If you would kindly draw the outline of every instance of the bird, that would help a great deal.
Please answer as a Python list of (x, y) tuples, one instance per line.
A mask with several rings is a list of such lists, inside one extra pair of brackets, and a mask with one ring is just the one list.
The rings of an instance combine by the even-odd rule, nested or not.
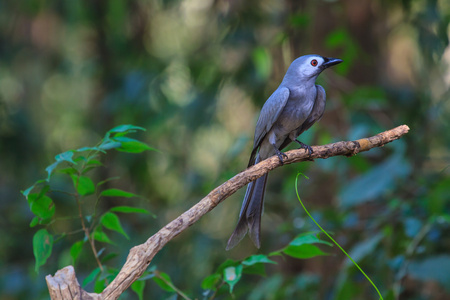
[[(291, 63), (280, 85), (264, 104), (261, 110), (256, 126), (254, 137), (253, 149), (250, 156), (248, 167), (258, 163), (276, 154), (282, 164), (284, 157), (288, 157), (281, 151), (292, 142), (296, 142), (311, 155), (313, 151), (309, 145), (303, 143), (296, 138), (322, 118), (325, 109), (326, 99), (326, 93), (322, 86), (315, 84), (316, 78), (326, 69), (344, 61), (340, 59), (312, 54), (299, 57)], [(260, 239), (261, 217), (263, 210), (264, 197), (268, 174), (261, 177), (249, 183), (244, 198), (236, 227), (228, 241), (226, 250), (232, 249), (243, 239), (247, 232), (254, 245), (260, 249)]]

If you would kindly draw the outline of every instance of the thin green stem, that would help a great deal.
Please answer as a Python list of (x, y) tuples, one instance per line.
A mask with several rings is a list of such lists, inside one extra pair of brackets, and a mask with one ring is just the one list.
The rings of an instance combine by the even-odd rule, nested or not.
[(154, 271), (155, 276), (162, 280), (165, 283), (169, 286), (178, 294), (183, 298), (186, 300), (193, 300), (190, 298), (173, 284), (173, 283), (167, 280), (162, 276), (160, 274), (158, 271)]
[(96, 201), (94, 207), (94, 211), (92, 216), (92, 220), (90, 229), (92, 230), (97, 221), (98, 217), (97, 212), (100, 201), (102, 197), (98, 192), (98, 187), (103, 184), (112, 180), (118, 179), (121, 177), (115, 176), (117, 177), (112, 177), (105, 180), (97, 184), (95, 188)]
[(301, 173), (298, 173), (296, 177), (295, 184), (295, 188), (297, 197), (301, 205), (306, 213), (309, 217), (319, 228), (341, 251), (346, 255), (359, 270), (366, 278), (372, 285), (377, 292), (381, 300), (383, 300), (383, 298), (380, 292), (376, 286), (370, 278), (366, 274), (361, 268), (344, 249), (326, 232), (316, 221), (311, 215), (302, 202), (298, 192), (298, 179), (299, 175), (303, 175), (304, 177), (308, 179), (308, 177)]

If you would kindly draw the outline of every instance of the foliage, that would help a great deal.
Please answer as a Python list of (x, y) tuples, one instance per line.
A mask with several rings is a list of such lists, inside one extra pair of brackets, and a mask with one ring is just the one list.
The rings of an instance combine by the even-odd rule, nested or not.
[(262, 276), (266, 276), (265, 264), (277, 264), (275, 261), (270, 259), (270, 257), (286, 255), (299, 259), (307, 259), (323, 255), (329, 255), (313, 244), (325, 244), (331, 247), (331, 244), (319, 239), (318, 235), (312, 232), (308, 232), (299, 235), (286, 246), (279, 250), (273, 252), (267, 255), (262, 254), (252, 255), (240, 261), (234, 261), (230, 259), (221, 264), (214, 273), (205, 278), (202, 283), (202, 288), (207, 291), (203, 294), (210, 299), (212, 299), (224, 292), (222, 288), (224, 284), (228, 284), (229, 293), (232, 293), (235, 286), (241, 279), (243, 274), (254, 274)]
[[(0, 299), (49, 299), (44, 276), (74, 262), (78, 277), (86, 279), (96, 266), (89, 242), (84, 241), (74, 197), (57, 191), (69, 191), (84, 199), (84, 217), (91, 215), (100, 192), (118, 189), (145, 197), (101, 197), (95, 219), (84, 218), (86, 224), (98, 223), (104, 213), (115, 213), (126, 236), (101, 224), (101, 231), (89, 231), (104, 242), (96, 241), (101, 264), (118, 267), (125, 261), (130, 245), (139, 244), (211, 190), (246, 167), (258, 111), (278, 85), (291, 61), (302, 54), (313, 53), (345, 59), (343, 63), (317, 78), (327, 93), (327, 109), (321, 121), (302, 135), (302, 141), (311, 145), (361, 138), (405, 123), (412, 129), (406, 138), (381, 148), (349, 158), (336, 158), (282, 167), (269, 177), (262, 227), (262, 247), (258, 253), (247, 239), (230, 252), (222, 250), (234, 226), (243, 192), (230, 198), (169, 244), (151, 263), (169, 275), (174, 286), (188, 295), (201, 295), (200, 283), (228, 258), (240, 263), (252, 255), (269, 254), (282, 248), (300, 234), (318, 229), (305, 216), (293, 189), (296, 173), (301, 172), (310, 178), (301, 188), (302, 199), (312, 215), (355, 260), (379, 288), (385, 299), (449, 299), (448, 282), (450, 168), (448, 154), (450, 142), (448, 65), (450, 7), (446, 0), (306, 1), (288, 0), (212, 1), (182, 0), (162, 1), (0, 1), (0, 205), (3, 215), (0, 221)], [(265, 263), (266, 277), (243, 274), (230, 295), (227, 282), (215, 294), (221, 299), (374, 299), (373, 287), (337, 249), (314, 243), (331, 254), (298, 260), (286, 255), (269, 257), (278, 264)], [(59, 172), (74, 162), (77, 170), (84, 164), (76, 158), (90, 152), (65, 151), (83, 145), (95, 145), (114, 124), (138, 124), (150, 132), (145, 137), (139, 129), (133, 137), (162, 151), (154, 155), (132, 155), (118, 151), (100, 152), (97, 160), (103, 164), (82, 175)], [(124, 299), (163, 298), (176, 293), (161, 290), (155, 281), (143, 278), (124, 295)], [(98, 277), (85, 287), (91, 292), (116, 271), (95, 274)], [(19, 192), (44, 176), (31, 192), (27, 203)], [(34, 258), (33, 235), (40, 239), (39, 260)], [(42, 172), (51, 161), (57, 163), (43, 176)], [(95, 188), (102, 180), (120, 175), (120, 179), (108, 181)], [(48, 183), (51, 189), (40, 194)], [(77, 179), (80, 190), (74, 188)]]
[[(70, 254), (74, 265), (82, 251), (85, 243), (89, 244), (98, 266), (82, 281), (84, 286), (95, 280), (95, 291), (101, 291), (105, 282), (104, 276), (110, 280), (117, 270), (110, 268), (105, 269), (102, 260), (113, 253), (101, 256), (104, 251), (99, 252), (95, 242), (114, 244), (107, 234), (104, 229), (118, 232), (128, 239), (129, 237), (123, 228), (116, 212), (129, 213), (141, 213), (150, 214), (150, 212), (142, 208), (136, 208), (128, 206), (116, 206), (105, 212), (98, 211), (98, 207), (101, 200), (106, 197), (122, 197), (127, 198), (140, 196), (116, 188), (102, 189), (105, 183), (118, 178), (108, 178), (96, 183), (88, 176), (94, 170), (104, 165), (99, 160), (100, 156), (106, 154), (108, 150), (117, 149), (115, 150), (131, 153), (138, 153), (148, 150), (154, 150), (143, 142), (127, 137), (127, 135), (143, 128), (131, 125), (122, 125), (109, 130), (99, 144), (93, 147), (85, 147), (64, 152), (55, 156), (55, 162), (46, 168), (47, 177), (38, 181), (21, 193), (26, 197), (31, 211), (35, 216), (30, 223), (30, 227), (41, 225), (47, 227), (37, 231), (33, 238), (33, 250), (36, 262), (35, 269), (37, 273), (40, 266), (44, 265), (52, 252), (54, 241), (65, 237), (72, 233), (62, 232), (54, 232), (50, 233), (47, 229), (53, 230), (53, 224), (63, 219), (77, 216), (56, 217), (56, 205), (50, 196), (55, 193), (62, 193), (68, 195), (76, 204), (78, 208), (78, 216), (82, 229), (74, 232), (85, 235), (81, 239), (73, 243), (70, 247)], [(73, 182), (72, 189), (68, 191), (55, 189), (51, 187), (55, 173), (61, 173)], [(87, 209), (88, 203), (94, 203), (94, 209), (90, 211)]]
[[(124, 136), (143, 128), (131, 125), (122, 125), (109, 130), (99, 144), (93, 147), (83, 147), (76, 150), (70, 150), (55, 156), (55, 162), (46, 168), (48, 175), (46, 179), (39, 180), (29, 188), (22, 192), (28, 201), (31, 211), (36, 215), (31, 222), (30, 227), (41, 225), (51, 229), (52, 224), (59, 221), (55, 214), (55, 204), (49, 196), (53, 193), (63, 193), (69, 195), (78, 207), (78, 217), (82, 228), (78, 232), (84, 234), (84, 238), (73, 243), (70, 248), (70, 253), (74, 265), (82, 251), (84, 244), (89, 244), (98, 266), (89, 273), (82, 282), (82, 288), (94, 281), (94, 291), (100, 293), (107, 284), (117, 275), (118, 269), (104, 266), (104, 261), (116, 253), (111, 253), (103, 255), (104, 251), (98, 251), (95, 242), (114, 244), (103, 229), (108, 229), (119, 233), (129, 240), (129, 236), (123, 228), (118, 216), (114, 212), (151, 214), (146, 209), (129, 206), (113, 206), (108, 211), (101, 213), (97, 210), (100, 201), (106, 197), (114, 197), (131, 198), (140, 196), (117, 188), (101, 189), (105, 183), (118, 178), (108, 178), (95, 184), (88, 174), (103, 165), (98, 159), (112, 149), (130, 153), (139, 153), (146, 150), (155, 150), (141, 141)], [(328, 254), (313, 244), (331, 244), (321, 240), (314, 233), (305, 233), (298, 236), (285, 247), (268, 255), (253, 255), (241, 261), (227, 260), (218, 267), (217, 271), (203, 280), (202, 289), (206, 290), (204, 295), (213, 300), (225, 282), (229, 287), (229, 293), (232, 294), (234, 286), (239, 282), (243, 273), (266, 276), (264, 264), (277, 264), (268, 257), (286, 255), (300, 259), (306, 259)], [(33, 248), (36, 264), (35, 269), (37, 273), (40, 266), (44, 265), (52, 252), (54, 239), (61, 239), (71, 233), (61, 232), (50, 233), (45, 229), (40, 229), (35, 234), (33, 240)], [(169, 275), (152, 267), (142, 275), (141, 279), (132, 285), (132, 290), (143, 300), (145, 280), (152, 279), (164, 291), (177, 294), (186, 299), (190, 298), (175, 286)], [(52, 178), (55, 173), (60, 173), (71, 178), (73, 185), (71, 191), (57, 190), (51, 188)], [(89, 215), (85, 214), (87, 202), (95, 202), (94, 209)]]
[(295, 184), (296, 188), (296, 194), (299, 201), (302, 207), (305, 211), (308, 216), (331, 241), (349, 258), (355, 267), (359, 268), (358, 269), (364, 276), (372, 285), (377, 292), (381, 300), (383, 300), (383, 298), (380, 292), (377, 287), (361, 268), (349, 254), (329, 235), (327, 231), (323, 229), (311, 215), (304, 205), (299, 195), (298, 188), (298, 177), (302, 174), (305, 178), (309, 179), (308, 177), (303, 174), (299, 173), (296, 178)]

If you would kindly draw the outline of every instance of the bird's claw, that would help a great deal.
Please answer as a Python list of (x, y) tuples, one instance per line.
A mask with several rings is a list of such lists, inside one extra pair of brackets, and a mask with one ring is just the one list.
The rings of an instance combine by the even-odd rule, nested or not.
[(314, 151), (313, 151), (312, 147), (297, 140), (294, 140), (300, 145), (300, 149), (305, 149), (305, 152), (306, 150), (309, 154), (310, 157)]
[(283, 157), (284, 156), (287, 160), (288, 156), (285, 153), (280, 151), (277, 148), (276, 154), (278, 157), (282, 165), (284, 164)]

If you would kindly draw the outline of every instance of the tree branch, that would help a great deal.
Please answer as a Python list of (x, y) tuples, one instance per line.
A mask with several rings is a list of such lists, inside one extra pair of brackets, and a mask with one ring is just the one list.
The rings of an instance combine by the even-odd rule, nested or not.
[[(190, 209), (168, 224), (142, 244), (132, 248), (123, 267), (117, 276), (104, 290), (101, 294), (89, 294), (82, 290), (71, 298), (63, 297), (62, 292), (56, 292), (64, 286), (79, 286), (72, 267), (67, 267), (57, 272), (53, 278), (50, 274), (46, 278), (52, 299), (80, 299), (80, 295), (88, 295), (87, 299), (116, 299), (135, 281), (141, 276), (151, 262), (154, 256), (172, 239), (197, 221), (224, 200), (249, 183), (281, 165), (277, 156), (273, 156), (243, 171), (213, 190), (204, 198)], [(400, 138), (409, 131), (409, 126), (403, 125), (384, 132), (372, 137), (360, 139), (356, 141), (344, 141), (321, 146), (312, 147), (314, 152), (310, 157), (303, 148), (286, 152), (288, 158), (284, 158), (284, 165), (318, 158), (325, 159), (337, 155), (351, 156), (377, 147), (381, 147), (388, 143)], [(72, 270), (74, 276), (59, 276), (67, 269)], [(76, 283), (67, 282), (74, 279)]]

